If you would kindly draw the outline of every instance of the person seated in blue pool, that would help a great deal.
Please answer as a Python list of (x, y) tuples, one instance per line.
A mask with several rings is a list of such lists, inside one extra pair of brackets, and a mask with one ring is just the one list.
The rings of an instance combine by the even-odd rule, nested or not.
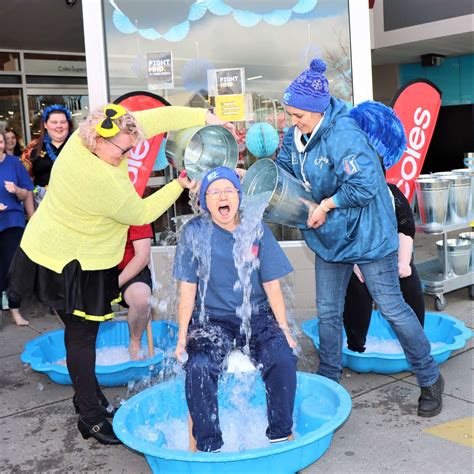
[[(234, 347), (234, 340), (239, 348), (248, 347), (250, 356), (259, 368), (266, 388), (268, 421), (266, 434), (271, 442), (292, 440), (293, 411), (296, 387), (296, 356), (292, 353), (296, 345), (287, 322), (284, 299), (279, 280), (293, 270), (290, 263), (267, 226), (259, 219), (256, 226), (256, 239), (250, 238), (247, 252), (238, 250), (253, 231), (243, 227), (239, 209), (243, 196), (239, 176), (229, 168), (219, 167), (207, 172), (202, 181), (200, 191), (200, 204), (204, 213), (188, 222), (184, 227), (177, 246), (173, 275), (180, 283), (178, 311), (179, 330), (175, 356), (184, 363), (187, 351), (185, 390), (197, 451), (216, 452), (224, 445), (219, 423), (217, 388), (219, 376), (223, 373), (228, 355)], [(250, 288), (239, 274), (239, 264), (250, 265)], [(244, 321), (245, 296), (251, 296), (247, 302), (249, 321)]]

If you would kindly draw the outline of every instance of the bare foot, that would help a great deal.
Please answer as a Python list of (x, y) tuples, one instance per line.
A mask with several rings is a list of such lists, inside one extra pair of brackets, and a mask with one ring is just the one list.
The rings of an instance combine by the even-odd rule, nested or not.
[(136, 344), (132, 342), (131, 341), (128, 347), (128, 348), (130, 355), (132, 361), (144, 360), (145, 356), (142, 349), (140, 344)]
[(30, 324), (29, 321), (23, 318), (19, 310), (20, 309), (12, 309), (11, 307), (10, 311), (17, 326), (27, 326)]

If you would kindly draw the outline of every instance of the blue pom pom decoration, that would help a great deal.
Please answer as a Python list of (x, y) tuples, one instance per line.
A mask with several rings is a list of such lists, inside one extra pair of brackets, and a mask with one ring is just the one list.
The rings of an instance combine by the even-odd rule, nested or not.
[(327, 67), (324, 61), (320, 59), (316, 58), (318, 59), (313, 59), (310, 64), (310, 68), (311, 70), (316, 72), (323, 73), (325, 72)]
[(279, 137), (278, 133), (273, 126), (268, 123), (260, 122), (251, 126), (248, 130), (246, 136), (246, 145), (249, 152), (257, 158), (264, 158), (272, 156), (278, 148), (279, 142)]
[(406, 147), (406, 138), (404, 129), (400, 120), (392, 109), (379, 102), (371, 101), (364, 101), (349, 111), (349, 116), (353, 118), (367, 135), (370, 143), (382, 158), (384, 168), (388, 169), (397, 163), (401, 157)]
[(168, 167), (169, 163), (166, 157), (165, 151), (166, 147), (166, 142), (167, 138), (165, 137), (162, 142), (152, 169), (154, 171), (160, 171)]

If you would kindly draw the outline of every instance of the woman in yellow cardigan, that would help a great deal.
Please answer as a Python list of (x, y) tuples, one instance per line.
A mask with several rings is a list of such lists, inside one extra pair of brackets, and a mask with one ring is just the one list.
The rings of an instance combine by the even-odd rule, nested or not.
[(45, 198), (29, 223), (11, 267), (9, 295), (19, 298), (33, 291), (39, 300), (46, 305), (57, 309), (65, 325), (66, 362), (74, 389), (73, 403), (79, 416), (78, 427), (84, 438), (92, 437), (104, 444), (119, 443), (107, 418), (113, 416), (114, 410), (100, 390), (95, 375), (95, 343), (100, 322), (113, 317), (111, 305), (119, 295), (117, 266), (123, 255), (129, 225), (142, 225), (154, 221), (173, 204), (185, 188), (191, 188), (196, 184), (181, 173), (180, 177), (145, 199), (139, 198), (128, 176), (127, 155), (132, 147), (142, 140), (167, 131), (207, 124), (221, 124), (232, 130), (234, 125), (223, 122), (205, 109), (182, 107), (162, 107), (145, 111), (130, 113), (120, 105), (108, 105), (91, 113), (67, 142), (56, 161)]

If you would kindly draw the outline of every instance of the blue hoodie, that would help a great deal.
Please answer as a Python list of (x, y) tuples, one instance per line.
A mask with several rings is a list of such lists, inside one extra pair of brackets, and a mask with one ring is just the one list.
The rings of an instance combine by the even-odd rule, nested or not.
[(332, 197), (337, 207), (328, 213), (324, 224), (317, 229), (310, 229), (302, 232), (308, 246), (320, 257), (327, 262), (348, 263), (366, 263), (378, 260), (396, 251), (398, 247), (397, 225), (393, 205), (381, 166), (376, 151), (370, 146), (367, 136), (347, 113), (346, 105), (342, 100), (331, 97), (330, 103), (326, 110), (320, 127), (314, 132), (305, 147), (300, 142), (301, 132), (295, 127), (291, 127), (285, 135), (282, 147), (276, 161), (278, 165), (311, 187), (315, 202), (319, 203), (322, 199)]

